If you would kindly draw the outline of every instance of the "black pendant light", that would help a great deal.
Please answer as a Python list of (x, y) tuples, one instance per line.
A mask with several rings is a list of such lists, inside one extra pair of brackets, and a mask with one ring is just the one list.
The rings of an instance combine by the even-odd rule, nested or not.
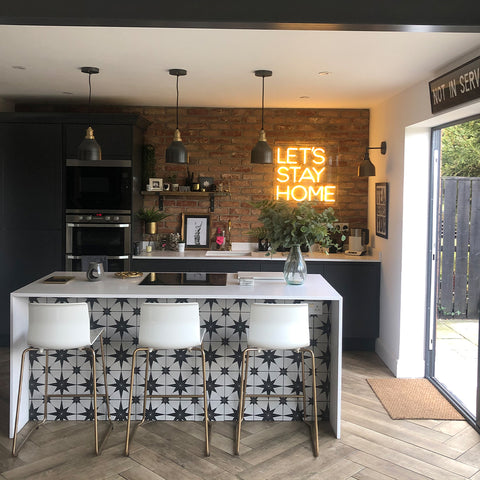
[(262, 77), (262, 114), (261, 129), (259, 133), (259, 137), (258, 141), (254, 147), (251, 152), (251, 163), (260, 164), (273, 164), (273, 152), (271, 148), (267, 143), (264, 128), (264, 81), (265, 77), (272, 77), (272, 71), (268, 70), (257, 70), (254, 72), (256, 77)]
[(187, 71), (183, 69), (170, 69), (169, 74), (177, 77), (176, 80), (176, 129), (174, 134), (174, 138), (172, 142), (166, 150), (166, 163), (186, 164), (189, 161), (188, 152), (183, 144), (178, 126), (179, 125), (178, 118), (179, 89), (178, 87), (179, 81), (179, 76), (186, 76)]
[(387, 147), (386, 141), (382, 141), (380, 147), (367, 147), (364, 156), (363, 160), (358, 167), (358, 176), (361, 177), (376, 176), (376, 170), (374, 164), (370, 161), (369, 152), (370, 149), (378, 149), (382, 155), (385, 155)]
[[(86, 135), (81, 143), (78, 148), (78, 158), (81, 160), (101, 160), (101, 150), (100, 146), (95, 139), (92, 127), (90, 125), (86, 131)], [(80, 72), (89, 74), (89, 97), (88, 112), (90, 116), (91, 96), (91, 74), (99, 74), (99, 68), (95, 67), (82, 67)]]

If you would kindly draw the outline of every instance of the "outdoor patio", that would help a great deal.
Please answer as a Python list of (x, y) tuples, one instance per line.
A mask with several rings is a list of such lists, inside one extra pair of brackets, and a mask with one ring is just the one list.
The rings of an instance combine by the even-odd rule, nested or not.
[(478, 320), (472, 319), (437, 319), (435, 377), (449, 389), (464, 405), (474, 416), (476, 411), (476, 395), (478, 372), (478, 356), (479, 324)]

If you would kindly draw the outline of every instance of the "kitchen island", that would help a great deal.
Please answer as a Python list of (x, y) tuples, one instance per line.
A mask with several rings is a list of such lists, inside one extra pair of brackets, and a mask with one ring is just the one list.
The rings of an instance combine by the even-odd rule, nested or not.
[[(307, 264), (308, 273), (322, 275), (343, 298), (343, 321), (342, 350), (357, 350), (375, 351), (375, 343), (379, 335), (381, 260), (381, 253), (376, 253), (358, 256), (354, 256), (343, 253), (327, 254), (319, 252), (309, 252), (303, 254)], [(187, 250), (183, 253), (157, 250), (132, 257), (132, 269), (142, 271), (161, 271), (180, 272), (184, 271), (211, 272), (236, 272), (242, 270), (267, 271), (282, 272), (287, 254), (281, 251), (270, 256), (270, 252), (248, 251), (251, 244), (234, 243), (232, 251)]]
[[(176, 302), (195, 301), (199, 303), (207, 362), (207, 383), (210, 419), (219, 421), (236, 419), (241, 352), (246, 345), (249, 311), (252, 302), (307, 302), (310, 308), (311, 342), (316, 356), (318, 409), (321, 420), (329, 420), (335, 436), (340, 437), (342, 298), (320, 275), (310, 274), (302, 286), (289, 286), (275, 274), (255, 281), (253, 286), (241, 286), (235, 273), (225, 275), (225, 285), (205, 284), (206, 274), (181, 274), (181, 285), (141, 285), (144, 277), (121, 279), (108, 272), (100, 282), (88, 282), (83, 272), (56, 272), (51, 275), (64, 275), (74, 277), (65, 284), (44, 284), (45, 277), (13, 292), (11, 300), (10, 436), (13, 431), (21, 353), (26, 346), (29, 302), (62, 302), (85, 301), (89, 304), (92, 327), (106, 327), (104, 342), (107, 360), (107, 374), (112, 416), (116, 420), (126, 420), (131, 356), (138, 340), (138, 320), (144, 302)], [(147, 387), (151, 392), (173, 394), (196, 392), (201, 383), (197, 358), (186, 350), (151, 353), (151, 374)], [(299, 354), (294, 352), (267, 351), (256, 353), (251, 362), (251, 380), (259, 392), (296, 392), (299, 387)], [(51, 353), (49, 389), (58, 393), (85, 393), (90, 386), (88, 360), (84, 354), (64, 351)], [(30, 354), (30, 370), (22, 397), (20, 426), (42, 416), (43, 356)], [(245, 420), (295, 420), (300, 418), (300, 410), (295, 402), (283, 398), (266, 400), (253, 398), (245, 413)], [(167, 401), (149, 402), (146, 418), (160, 420), (200, 420), (204, 412), (198, 402), (173, 399)], [(90, 401), (74, 396), (72, 400), (52, 400), (48, 408), (48, 419), (87, 419), (90, 415)], [(139, 418), (141, 407), (138, 390), (134, 394), (134, 418)], [(137, 373), (141, 378), (143, 366), (140, 362)], [(143, 389), (141, 380), (135, 384)], [(307, 388), (311, 375), (307, 374)]]

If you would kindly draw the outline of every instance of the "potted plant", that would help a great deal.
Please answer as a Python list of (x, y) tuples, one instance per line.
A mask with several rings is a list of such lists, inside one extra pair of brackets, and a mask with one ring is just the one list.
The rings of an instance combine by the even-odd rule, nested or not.
[(260, 209), (260, 213), (259, 220), (263, 223), (263, 227), (273, 249), (275, 251), (282, 247), (289, 249), (294, 245), (303, 245), (309, 248), (316, 243), (325, 248), (334, 245), (331, 236), (337, 229), (334, 224), (337, 220), (333, 208), (330, 207), (322, 211), (316, 210), (311, 202), (305, 202), (297, 204), (291, 204), (284, 200), (266, 200), (252, 204), (254, 207)]
[(170, 185), (170, 189), (173, 191), (178, 191), (179, 189), (179, 185), (177, 181), (177, 174), (175, 173), (173, 173), (167, 177), (167, 181)]
[(136, 215), (140, 219), (144, 222), (145, 226), (145, 233), (154, 235), (157, 231), (157, 227), (156, 223), (170, 216), (171, 215), (159, 210), (153, 207), (151, 208), (143, 208), (138, 211)]
[(334, 244), (330, 235), (337, 230), (334, 224), (337, 220), (334, 211), (331, 207), (321, 211), (316, 210), (311, 202), (292, 204), (284, 200), (266, 200), (252, 204), (254, 207), (260, 209), (259, 219), (263, 224), (273, 252), (281, 247), (291, 250), (285, 263), (284, 274), (287, 283), (295, 285), (303, 283), (306, 277), (306, 265), (299, 247), (305, 246), (307, 250), (315, 243), (326, 249)]

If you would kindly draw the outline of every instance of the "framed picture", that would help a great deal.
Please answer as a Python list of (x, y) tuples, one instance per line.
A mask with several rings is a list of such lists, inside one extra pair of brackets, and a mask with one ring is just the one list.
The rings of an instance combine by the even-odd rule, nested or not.
[(185, 248), (190, 249), (208, 249), (210, 236), (210, 215), (192, 215), (182, 214), (182, 236), (185, 242)]
[(149, 186), (151, 191), (162, 191), (163, 189), (163, 179), (161, 178), (149, 178)]
[(387, 181), (382, 183), (375, 183), (375, 211), (376, 233), (377, 236), (385, 238), (388, 238), (388, 213), (389, 191), (388, 185)]
[(210, 191), (212, 190), (212, 186), (214, 183), (213, 177), (200, 176), (199, 179), (200, 188), (201, 190)]

